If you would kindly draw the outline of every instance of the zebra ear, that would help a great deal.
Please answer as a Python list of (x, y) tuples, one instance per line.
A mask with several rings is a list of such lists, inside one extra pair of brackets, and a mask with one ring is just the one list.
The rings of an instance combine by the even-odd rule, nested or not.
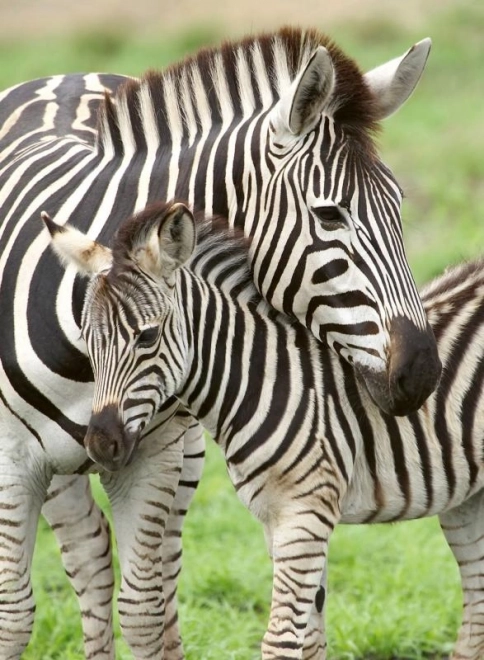
[(308, 62), (295, 79), (287, 93), (283, 95), (273, 110), (273, 122), (276, 132), (281, 129), (293, 135), (301, 135), (309, 131), (321, 115), (333, 92), (335, 79), (333, 64), (330, 54), (325, 47), (321, 46), (315, 50)]
[(95, 241), (89, 238), (84, 234), (70, 225), (59, 225), (53, 221), (46, 212), (42, 212), (41, 217), (50, 234), (52, 248), (64, 265), (74, 264), (78, 272), (83, 275), (93, 275), (110, 268), (112, 264), (112, 254), (110, 249)]
[(144, 270), (158, 279), (165, 279), (171, 276), (174, 271), (181, 266), (191, 257), (196, 245), (196, 231), (194, 217), (190, 210), (183, 203), (175, 203), (162, 211), (154, 223), (144, 242), (137, 245), (133, 256), (138, 265)]
[(377, 119), (384, 119), (398, 110), (413, 92), (424, 70), (431, 47), (431, 40), (427, 38), (413, 45), (403, 56), (389, 61), (365, 74), (364, 79), (371, 90), (375, 99), (377, 111)]

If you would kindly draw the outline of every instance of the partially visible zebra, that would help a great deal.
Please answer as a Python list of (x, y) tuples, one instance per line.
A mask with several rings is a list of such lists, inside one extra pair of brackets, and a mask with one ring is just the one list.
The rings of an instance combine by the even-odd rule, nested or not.
[[(319, 591), (330, 534), (337, 523), (389, 522), (439, 514), (444, 533), (459, 565), (464, 593), (464, 617), (453, 659), (480, 660), (484, 655), (484, 466), (482, 442), (484, 431), (484, 261), (466, 264), (450, 271), (425, 288), (424, 297), (444, 365), (442, 382), (419, 412), (399, 418), (384, 414), (375, 404), (355, 371), (298, 325), (267, 307), (255, 290), (247, 268), (245, 247), (240, 239), (230, 240), (209, 224), (201, 226), (199, 242), (195, 250), (195, 220), (185, 205), (158, 203), (122, 224), (112, 252), (70, 228), (57, 226), (46, 216), (55, 249), (64, 260), (74, 262), (81, 272), (91, 274), (82, 319), (82, 329), (96, 376), (93, 412), (85, 442), (89, 452), (114, 438), (118, 446), (131, 445), (138, 428), (148, 425), (156, 409), (174, 394), (204, 424), (224, 451), (229, 474), (240, 499), (263, 524), (274, 565), (273, 593), (269, 626), (262, 643), (263, 660), (325, 658), (326, 645), (320, 621), (324, 595)], [(179, 268), (189, 260), (189, 268)]]
[[(390, 171), (380, 162), (371, 136), (379, 121), (398, 109), (414, 89), (425, 65), (431, 42), (421, 41), (403, 56), (365, 74), (333, 44), (318, 32), (284, 29), (273, 34), (250, 38), (204, 52), (159, 74), (150, 74), (137, 81), (109, 75), (57, 76), (20, 85), (0, 94), (0, 374), (2, 509), (9, 512), (0, 522), (4, 543), (0, 566), (0, 589), (8, 594), (0, 605), (0, 656), (18, 658), (28, 639), (33, 619), (33, 600), (30, 587), (30, 564), (38, 515), (51, 479), (56, 475), (55, 497), (49, 501), (49, 517), (65, 542), (67, 568), (83, 601), (89, 657), (112, 657), (109, 597), (113, 586), (106, 524), (99, 512), (89, 518), (93, 505), (84, 476), (61, 481), (60, 474), (85, 474), (93, 467), (84, 450), (84, 437), (91, 407), (93, 377), (79, 329), (85, 287), (71, 269), (64, 273), (51, 251), (38, 218), (42, 209), (108, 242), (122, 218), (160, 197), (185, 196), (195, 208), (222, 213), (251, 240), (250, 259), (255, 284), (270, 304), (302, 322), (360, 372), (381, 407), (397, 414), (418, 408), (435, 386), (441, 371), (435, 343), (404, 255), (400, 217), (401, 192)], [(200, 427), (173, 403), (146, 432), (136, 460), (128, 464), (134, 447), (100, 446), (90, 454), (107, 469), (122, 468), (122, 474), (101, 477), (111, 499), (122, 570), (120, 617), (124, 633), (137, 658), (161, 655), (165, 601), (160, 570), (162, 537), (173, 575), (179, 563), (178, 539), (181, 516), (167, 517), (180, 479), (182, 487), (173, 506), (183, 515), (204, 454)], [(181, 657), (172, 589), (168, 603), (170, 660)], [(96, 561), (86, 566), (83, 557), (88, 538), (97, 533)], [(170, 445), (159, 466), (153, 453), (160, 442)], [(66, 507), (76, 492), (83, 495), (75, 516)], [(157, 479), (140, 481), (144, 460)], [(91, 526), (88, 531), (67, 524), (71, 518)]]

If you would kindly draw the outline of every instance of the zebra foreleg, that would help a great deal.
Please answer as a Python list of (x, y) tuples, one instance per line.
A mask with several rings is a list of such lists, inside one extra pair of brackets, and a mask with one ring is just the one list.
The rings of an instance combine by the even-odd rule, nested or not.
[(450, 511), (440, 514), (439, 518), (445, 537), (459, 565), (463, 594), (463, 617), (455, 649), (451, 656), (452, 660), (481, 660), (484, 656), (484, 490)]
[(114, 583), (109, 525), (104, 515), (93, 499), (88, 475), (71, 475), (67, 476), (54, 476), (42, 512), (55, 534), (59, 544), (66, 573), (77, 595), (81, 612), (85, 652), (86, 658), (100, 660), (110, 660), (114, 658), (114, 642), (112, 618)]
[(307, 626), (304, 641), (302, 660), (325, 660), (327, 651), (327, 646), (325, 628), (325, 617), (327, 586), (327, 563), (326, 561), (319, 587), (316, 593), (315, 600), (311, 610), (310, 618)]
[[(311, 610), (310, 617), (305, 631), (302, 656), (302, 660), (325, 660), (326, 656), (327, 648), (325, 629), (325, 617), (327, 586), (327, 561), (325, 563), (319, 587), (316, 593), (315, 600)], [(267, 526), (264, 529), (268, 551), (272, 560), (272, 554), (273, 540), (271, 531)]]
[(182, 526), (189, 506), (202, 475), (205, 453), (205, 442), (203, 429), (197, 422), (186, 431), (184, 438), (184, 453), (182, 470), (175, 498), (168, 520), (163, 540), (163, 586), (166, 602), (165, 649), (164, 660), (183, 660), (184, 654), (179, 627), (177, 593), (177, 584), (182, 562)]
[(303, 651), (307, 626), (310, 618), (312, 605), (315, 601), (323, 573), (329, 538), (335, 523), (330, 515), (320, 515), (315, 507), (309, 504), (305, 508), (302, 503), (283, 514), (275, 514), (276, 524), (272, 530), (273, 588), (271, 611), (269, 625), (262, 644), (262, 660), (302, 660)]
[(39, 516), (42, 504), (45, 498), (49, 479), (43, 466), (30, 467), (30, 457), (20, 452), (13, 459), (4, 452), (0, 455), (0, 644), (0, 660), (18, 660), (29, 642), (33, 627), (35, 607), (31, 583), (31, 565)]
[(164, 658), (164, 639), (165, 599), (163, 590), (162, 547), (164, 532), (180, 477), (183, 458), (183, 435), (188, 425), (171, 422), (169, 429), (163, 431), (163, 442), (159, 442), (153, 437), (145, 438), (137, 450), (135, 460), (117, 473), (102, 473), (101, 479), (111, 502), (112, 511), (121, 572), (121, 585), (118, 601), (119, 618), (123, 634), (136, 660), (159, 658)]

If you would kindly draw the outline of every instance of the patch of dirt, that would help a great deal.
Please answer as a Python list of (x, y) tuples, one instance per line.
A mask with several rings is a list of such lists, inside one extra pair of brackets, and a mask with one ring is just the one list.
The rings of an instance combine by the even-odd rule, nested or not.
[(331, 33), (332, 27), (347, 20), (366, 21), (375, 18), (418, 29), (419, 24), (452, 6), (458, 6), (462, 0), (267, 0), (144, 0), (93, 0), (86, 2), (75, 2), (63, 0), (0, 0), (0, 38), (7, 39), (30, 38), (92, 30), (97, 32), (119, 26), (141, 34), (165, 34), (187, 29), (196, 25), (211, 26), (231, 36), (271, 29), (287, 24), (314, 26)]

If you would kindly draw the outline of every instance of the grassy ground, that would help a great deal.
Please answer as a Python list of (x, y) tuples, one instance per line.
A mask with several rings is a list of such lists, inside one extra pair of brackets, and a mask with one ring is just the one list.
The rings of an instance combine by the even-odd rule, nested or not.
[[(375, 22), (334, 31), (333, 37), (367, 69), (393, 56), (427, 34), (433, 37), (434, 47), (424, 79), (408, 106), (386, 123), (381, 139), (382, 154), (406, 189), (405, 232), (410, 261), (420, 283), (451, 263), (484, 251), (484, 131), (482, 125), (482, 74), (484, 5), (462, 1), (459, 10), (413, 32), (404, 32), (392, 25)], [(435, 519), (384, 527), (340, 527), (335, 534), (331, 546), (330, 591), (328, 621), (331, 658), (409, 659), (448, 654), (461, 615), (457, 570), (440, 534)], [(188, 518), (185, 536), (185, 566), (181, 588), (181, 615), (188, 660), (255, 660), (267, 617), (270, 594), (271, 570), (260, 529), (238, 502), (228, 482), (217, 448), (210, 448), (205, 477)], [(0, 48), (0, 78), (0, 88), (37, 76), (64, 71), (99, 70), (138, 74), (149, 67), (160, 67), (216, 37), (209, 34), (187, 33), (175, 43), (161, 39), (136, 43), (126, 34), (82, 36), (68, 43), (58, 40), (45, 43), (4, 44)], [(51, 532), (41, 523), (34, 566), (34, 584), (38, 605), (35, 633), (25, 658), (29, 660), (76, 660), (83, 657), (76, 603), (66, 583)], [(119, 659), (131, 658), (123, 642), (119, 642)]]
[[(439, 531), (437, 521), (433, 519), (393, 525), (359, 526), (342, 526), (336, 530), (331, 543), (329, 580), (328, 629), (331, 658), (385, 660), (400, 658), (414, 659), (448, 652), (455, 637), (460, 613), (460, 599), (456, 566)], [(259, 645), (267, 620), (271, 589), (271, 567), (266, 552), (261, 528), (236, 499), (224, 471), (223, 459), (217, 447), (210, 441), (205, 474), (188, 518), (184, 536), (185, 564), (181, 582), (181, 620), (188, 660), (256, 660), (260, 658)], [(76, 602), (61, 568), (59, 554), (52, 534), (42, 520), (39, 532), (33, 574), (38, 607), (33, 639), (25, 656), (26, 660), (80, 660), (83, 656)], [(118, 640), (118, 659), (128, 660), (132, 657), (122, 640)], [(103, 493), (98, 489), (99, 499), (105, 504)]]

